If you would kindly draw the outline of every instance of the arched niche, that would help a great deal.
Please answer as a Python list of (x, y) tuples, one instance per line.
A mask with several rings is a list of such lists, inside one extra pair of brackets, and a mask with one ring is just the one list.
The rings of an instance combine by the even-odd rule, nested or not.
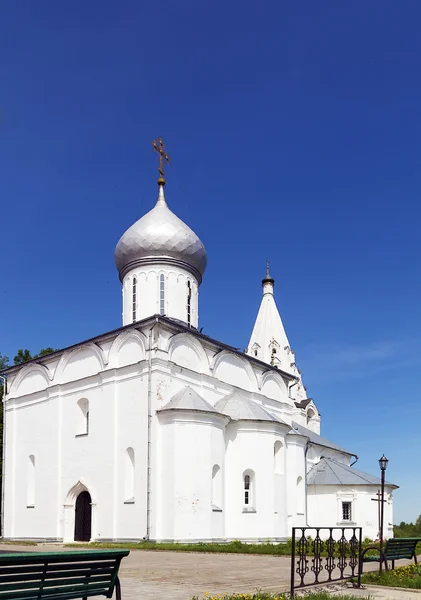
[(223, 351), (215, 356), (213, 367), (213, 374), (215, 378), (245, 390), (250, 391), (255, 391), (257, 384), (256, 378), (252, 368), (248, 362), (242, 358), (228, 351)]
[(120, 367), (139, 362), (146, 359), (146, 353), (144, 339), (141, 334), (136, 330), (132, 330), (130, 331), (121, 333), (114, 341), (109, 353), (109, 367), (112, 368)]
[(266, 372), (263, 376), (261, 382), (261, 393), (267, 397), (276, 400), (281, 400), (286, 401), (288, 398), (288, 392), (287, 387), (281, 375), (273, 372)]
[(46, 389), (50, 385), (51, 377), (50, 371), (42, 365), (32, 364), (23, 367), (14, 381), (10, 390), (10, 395), (22, 396)]
[(200, 342), (190, 335), (186, 333), (180, 333), (171, 338), (168, 349), (169, 359), (171, 361), (178, 365), (199, 373), (209, 373), (209, 361), (204, 349)]
[(102, 351), (95, 344), (88, 344), (75, 349), (63, 355), (57, 369), (56, 379), (55, 383), (64, 383), (81, 379), (97, 374), (104, 369), (105, 363)]

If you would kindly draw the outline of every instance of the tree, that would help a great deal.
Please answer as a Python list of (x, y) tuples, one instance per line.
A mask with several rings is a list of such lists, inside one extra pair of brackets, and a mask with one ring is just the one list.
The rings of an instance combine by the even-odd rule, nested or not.
[(42, 357), (57, 351), (57, 349), (54, 349), (50, 347), (46, 347), (48, 348), (41, 349), (39, 353), (32, 358), (35, 358)]
[(3, 356), (0, 352), (0, 371), (7, 368), (9, 359), (7, 356)]
[(14, 365), (19, 365), (32, 359), (33, 358), (29, 350), (27, 349), (19, 349), (16, 354), (14, 358)]

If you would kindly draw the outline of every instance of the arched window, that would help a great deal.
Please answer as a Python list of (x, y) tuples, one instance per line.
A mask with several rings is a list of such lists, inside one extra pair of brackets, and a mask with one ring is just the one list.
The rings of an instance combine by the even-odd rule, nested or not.
[(222, 507), (222, 476), (221, 469), (219, 465), (215, 464), (212, 470), (212, 508), (217, 509)]
[(189, 326), (191, 323), (191, 284), (189, 279), (187, 282), (187, 322)]
[(304, 481), (302, 477), (301, 476), (297, 478), (297, 482), (296, 495), (297, 493), (296, 502), (296, 506), (297, 514), (303, 515), (305, 512), (305, 496)]
[(243, 473), (243, 504), (245, 509), (255, 509), (255, 482), (254, 471), (248, 470)]
[(77, 402), (79, 410), (78, 417), (77, 436), (87, 435), (89, 432), (89, 402), (86, 398), (82, 398)]
[(160, 277), (160, 315), (164, 315), (165, 313), (165, 281), (164, 274), (161, 274)]
[(35, 459), (34, 455), (29, 455), (28, 459), (27, 476), (27, 507), (32, 509), (35, 505)]
[(277, 440), (274, 445), (274, 472), (277, 474), (284, 474), (284, 446), (281, 441)]
[(308, 424), (315, 415), (315, 411), (311, 408), (309, 408), (307, 412), (307, 422)]
[(130, 447), (126, 449), (125, 458), (125, 500), (126, 503), (134, 503), (135, 495), (135, 460), (134, 449)]
[(132, 287), (132, 319), (135, 323), (137, 316), (137, 278), (135, 277), (133, 278)]

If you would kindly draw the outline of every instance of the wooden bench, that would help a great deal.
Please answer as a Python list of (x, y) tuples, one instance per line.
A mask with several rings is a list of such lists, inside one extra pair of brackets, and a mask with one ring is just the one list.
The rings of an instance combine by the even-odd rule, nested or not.
[[(395, 569), (395, 560), (402, 559), (414, 559), (415, 564), (417, 564), (416, 547), (417, 543), (421, 542), (421, 538), (392, 538), (387, 540), (383, 551), (381, 554), (379, 547), (373, 546), (366, 548), (363, 552), (361, 556), (362, 563), (367, 562), (384, 562), (386, 570), (388, 570), (388, 560), (392, 560), (392, 569)], [(370, 550), (376, 550), (379, 555), (371, 556), (365, 556), (365, 553)]]
[(6, 554), (0, 554), (0, 600), (61, 600), (86, 599), (92, 596), (104, 596), (111, 599), (115, 589), (117, 600), (121, 600), (121, 591), (118, 573), (122, 558), (129, 554), (128, 550), (91, 550), (87, 551), (51, 552), (43, 553), (33, 552)]

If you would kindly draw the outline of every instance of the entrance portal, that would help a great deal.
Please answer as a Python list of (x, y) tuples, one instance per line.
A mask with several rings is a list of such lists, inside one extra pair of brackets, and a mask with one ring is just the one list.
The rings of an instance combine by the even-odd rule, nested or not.
[(77, 498), (75, 508), (75, 522), (74, 541), (80, 541), (89, 542), (91, 538), (91, 518), (92, 514), (91, 497), (88, 491), (82, 491)]

